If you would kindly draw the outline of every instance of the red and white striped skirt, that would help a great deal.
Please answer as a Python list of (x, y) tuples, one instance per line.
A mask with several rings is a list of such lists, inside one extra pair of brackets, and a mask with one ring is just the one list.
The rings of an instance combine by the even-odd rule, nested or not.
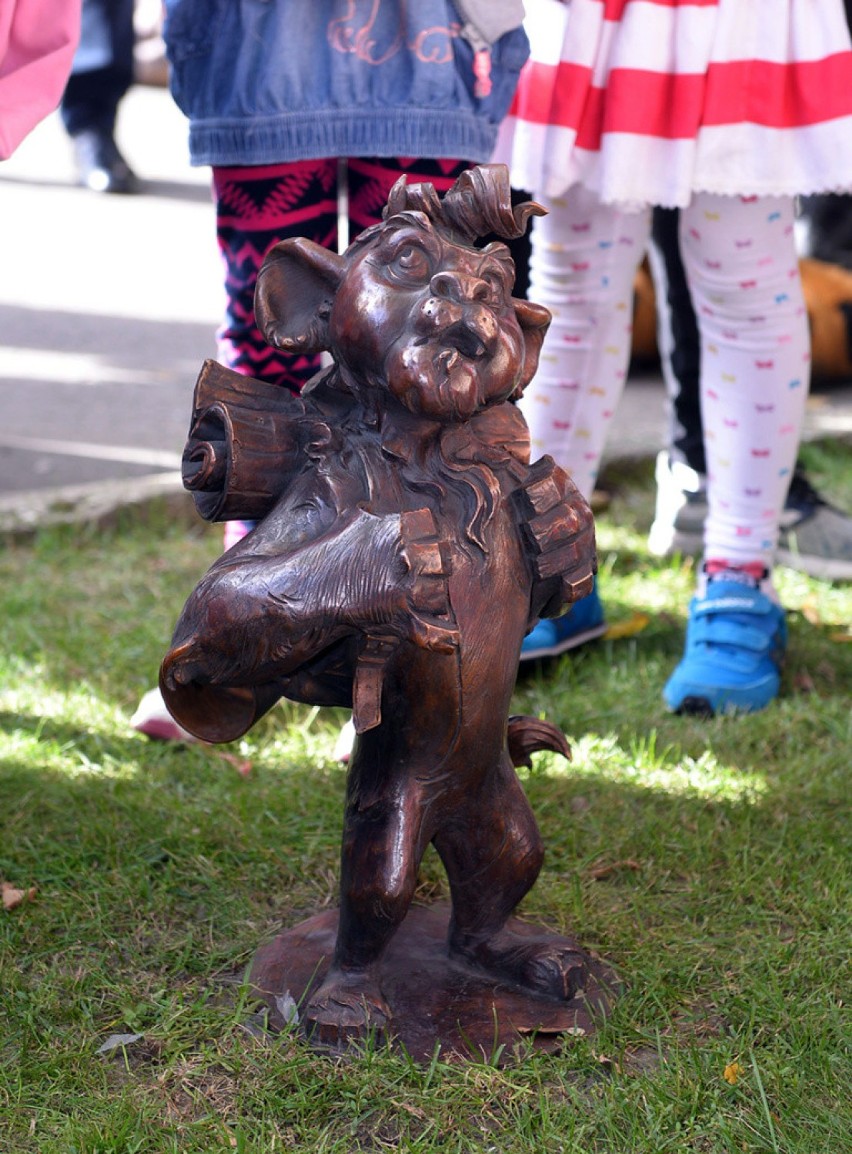
[(526, 0), (531, 57), (523, 72), (510, 114), (503, 126), (494, 160), (509, 162), (515, 186), (556, 197), (578, 181), (597, 193), (603, 202), (629, 206), (685, 206), (695, 191), (735, 195), (787, 195), (852, 190), (852, 46), (841, 0), (568, 0)]

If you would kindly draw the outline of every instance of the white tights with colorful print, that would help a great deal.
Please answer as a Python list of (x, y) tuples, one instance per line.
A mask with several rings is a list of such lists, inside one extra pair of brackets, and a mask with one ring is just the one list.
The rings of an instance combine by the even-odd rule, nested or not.
[[(681, 250), (701, 336), (701, 399), (706, 453), (709, 514), (705, 525), (705, 557), (739, 566), (759, 563), (771, 570), (781, 514), (800, 439), (809, 379), (809, 334), (793, 237), (793, 203), (787, 198), (745, 198), (698, 194), (680, 214)], [(633, 279), (650, 234), (650, 210), (631, 214), (601, 203), (580, 185), (560, 198), (535, 197), (549, 212), (533, 224), (529, 298), (551, 309), (554, 318), (544, 344), (538, 372), (520, 404), (531, 430), (533, 459), (547, 452), (571, 473), (582, 494), (591, 496), (609, 425), (625, 382), (631, 346)]]

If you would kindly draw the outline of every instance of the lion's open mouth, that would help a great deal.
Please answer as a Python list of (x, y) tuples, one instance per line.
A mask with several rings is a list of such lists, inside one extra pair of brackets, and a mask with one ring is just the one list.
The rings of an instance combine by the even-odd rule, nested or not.
[(445, 346), (437, 356), (437, 363), (449, 372), (457, 365), (462, 358), (469, 360), (478, 360), (486, 356), (488, 351), (485, 342), (468, 324), (460, 323), (449, 327), (443, 335), (442, 342)]
[(454, 348), (450, 349), (443, 349), (437, 356), (435, 360), (436, 364), (446, 375), (450, 374), (463, 359), (462, 355), (459, 350)]

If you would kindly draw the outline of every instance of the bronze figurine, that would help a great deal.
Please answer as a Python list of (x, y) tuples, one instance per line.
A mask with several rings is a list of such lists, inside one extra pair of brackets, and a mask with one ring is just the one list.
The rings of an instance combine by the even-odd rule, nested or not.
[(184, 481), (207, 519), (263, 518), (252, 532), (215, 562), (187, 601), (160, 674), (163, 696), (179, 724), (205, 741), (232, 741), (279, 699), (351, 707), (357, 735), (349, 763), (341, 861), (340, 904), (332, 957), (300, 1011), (308, 1034), (332, 1045), (396, 1026), (382, 986), (381, 964), (409, 909), (423, 852), (431, 842), (446, 868), (451, 895), (444, 950), (449, 961), (536, 997), (569, 1004), (587, 980), (589, 963), (571, 940), (543, 932), (520, 934), (508, 919), (540, 873), (542, 840), (515, 770), (537, 748), (569, 753), (563, 734), (547, 722), (509, 715), (522, 638), (541, 615), (556, 615), (590, 590), (596, 566), (592, 514), (568, 476), (548, 456), (529, 464), (529, 437), (515, 401), (534, 374), (550, 314), (543, 307), (512, 297), (514, 266), (505, 244), (482, 237), (519, 237), (539, 205), (511, 206), (507, 169), (496, 164), (468, 170), (442, 199), (431, 184), (395, 184), (381, 224), (366, 230), (340, 256), (305, 240), (286, 240), (271, 250), (258, 277), (257, 321), (269, 344), (291, 352), (330, 351), (332, 361), (298, 397), (208, 362), (200, 376), (184, 466)]

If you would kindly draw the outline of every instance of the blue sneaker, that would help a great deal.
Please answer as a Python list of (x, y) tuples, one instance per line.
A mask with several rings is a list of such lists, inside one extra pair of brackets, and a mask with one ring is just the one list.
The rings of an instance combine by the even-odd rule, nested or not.
[(604, 618), (604, 611), (595, 585), (590, 593), (573, 604), (566, 614), (559, 617), (541, 619), (525, 638), (521, 649), (520, 660), (525, 661), (557, 656), (602, 635), (607, 627)]
[(719, 713), (752, 712), (765, 708), (779, 693), (781, 668), (787, 639), (786, 621), (783, 609), (759, 591), (758, 581), (739, 571), (726, 570), (709, 581), (704, 596), (694, 598), (690, 605), (685, 654), (664, 688), (664, 700), (673, 712), (709, 716)]

